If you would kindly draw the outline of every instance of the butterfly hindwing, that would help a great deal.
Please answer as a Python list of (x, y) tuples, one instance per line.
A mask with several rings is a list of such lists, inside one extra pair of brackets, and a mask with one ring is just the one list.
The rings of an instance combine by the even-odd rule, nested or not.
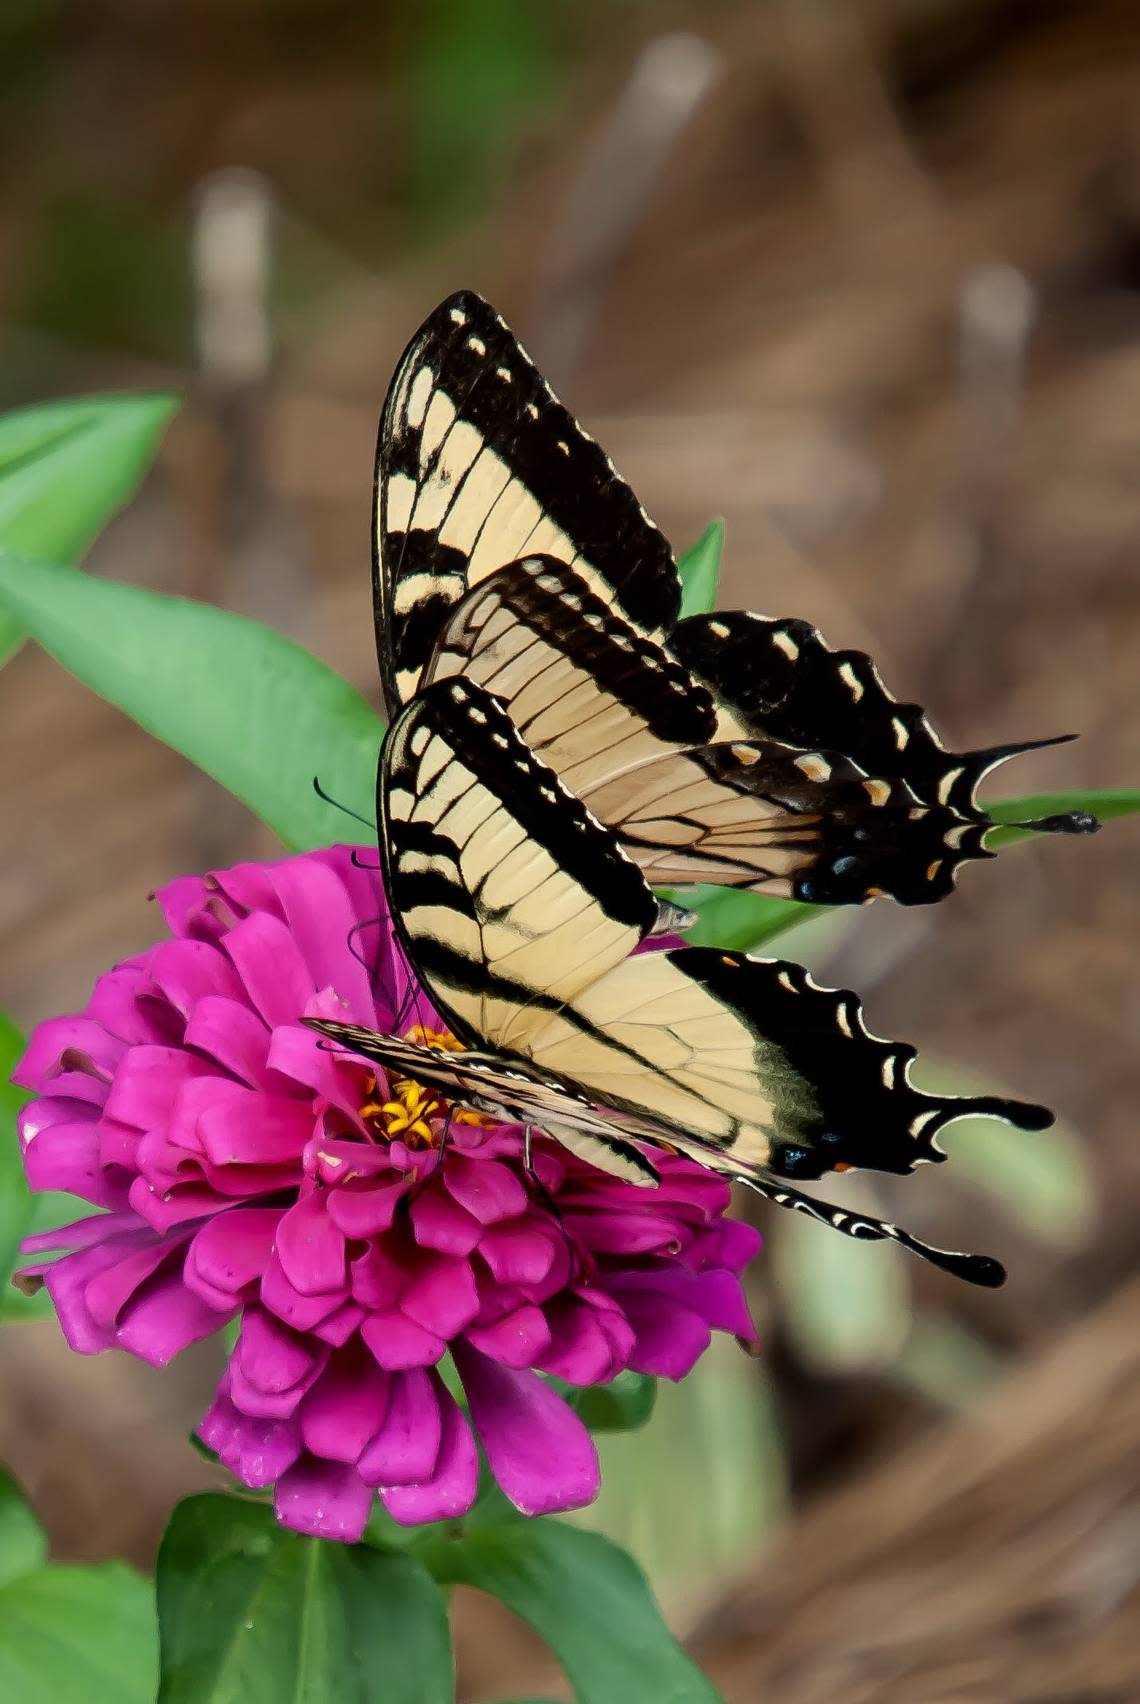
[(712, 695), (660, 645), (639, 633), (599, 599), (576, 571), (548, 557), (532, 557), (507, 565), (474, 587), (451, 612), (424, 674), (429, 680), (462, 676), (500, 697), (522, 737), (603, 822), (617, 830), (624, 846), (652, 882), (666, 887), (713, 881), (783, 897), (855, 903), (882, 891), (909, 903), (933, 900), (949, 890), (958, 862), (982, 852), (982, 829), (943, 807), (920, 806), (905, 783), (871, 778), (838, 753), (796, 750), (769, 740), (714, 740), (719, 716)]
[(415, 335), (396, 369), (381, 421), (375, 473), (374, 609), (384, 693), (392, 716), (414, 691), (450, 607), (487, 574), (528, 553), (546, 553), (570, 564), (641, 633), (662, 634), (673, 625), (679, 609), (680, 583), (669, 545), (602, 451), (561, 404), (504, 322), (481, 297), (464, 290), (441, 304)]

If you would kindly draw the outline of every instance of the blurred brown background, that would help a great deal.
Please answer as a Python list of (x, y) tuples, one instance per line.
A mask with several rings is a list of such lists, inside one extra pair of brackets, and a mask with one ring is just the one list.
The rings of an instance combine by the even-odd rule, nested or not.
[[(1140, 5), (1040, 0), (577, 0), (538, 6), (501, 0), (9, 1), (0, 18), (0, 406), (97, 389), (176, 388), (186, 399), (145, 490), (94, 551), (91, 570), (215, 599), (288, 630), (372, 693), (367, 544), (375, 419), (398, 350), (438, 297), (467, 284), (492, 297), (679, 547), (719, 513), (729, 526), (722, 601), (815, 620), (832, 642), (872, 649), (889, 683), (965, 746), (1079, 730), (1081, 743), (1020, 760), (992, 795), (1135, 782), (1140, 772)], [(959, 1164), (878, 1195), (925, 1236), (1000, 1253), (1012, 1277), (995, 1296), (805, 1226), (774, 1226), (751, 1281), (766, 1348), (759, 1368), (722, 1354), (663, 1405), (644, 1440), (614, 1449), (601, 1521), (638, 1548), (674, 1620), (731, 1700), (1106, 1704), (1140, 1697), (1140, 1361), (1136, 1226), (1137, 830), (1120, 822), (1092, 840), (1014, 848), (931, 915), (878, 907), (783, 943), (866, 996), (872, 1027), (918, 1041), (939, 1069), (1054, 1104), (1068, 1130), (1035, 1151), (993, 1129), (963, 1134)], [(240, 808), (28, 647), (0, 677), (8, 806), (0, 826), (0, 1003), (23, 1025), (81, 1004), (96, 973), (153, 938), (148, 891), (175, 872), (272, 850)], [(207, 1350), (161, 1378), (119, 1358), (70, 1358), (48, 1322), (4, 1328), (0, 1448), (68, 1555), (126, 1554), (145, 1564), (174, 1497), (213, 1478), (183, 1443), (215, 1371)], [(497, 1609), (470, 1597), (459, 1612), (463, 1697), (558, 1689), (542, 1651)]]

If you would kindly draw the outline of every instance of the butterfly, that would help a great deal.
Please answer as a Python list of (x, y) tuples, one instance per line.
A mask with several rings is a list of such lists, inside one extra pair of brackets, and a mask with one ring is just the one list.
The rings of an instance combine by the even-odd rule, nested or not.
[[(600, 448), (558, 400), (503, 320), (478, 296), (465, 290), (444, 301), (421, 326), (398, 364), (382, 415), (376, 460), (373, 601), (383, 691), (390, 717), (431, 681), (456, 676), (484, 686), (503, 702), (527, 743), (618, 838), (651, 882), (665, 888), (710, 882), (821, 903), (861, 902), (887, 892), (905, 904), (935, 901), (951, 891), (962, 862), (991, 856), (984, 841), (992, 820), (975, 798), (979, 781), (999, 762), (1042, 741), (963, 754), (946, 750), (920, 706), (895, 701), (865, 653), (831, 650), (808, 623), (737, 612), (680, 618), (681, 582), (669, 544)], [(1024, 824), (1039, 830), (1086, 832), (1098, 825), (1084, 812)]]
[(456, 675), (421, 686), (390, 727), (378, 773), (379, 837), (388, 896), (403, 949), (430, 997), (466, 1050), (455, 1052), (325, 1018), (304, 1021), (335, 1044), (496, 1118), (546, 1132), (601, 1169), (645, 1188), (658, 1182), (653, 1149), (675, 1150), (769, 1198), (854, 1237), (891, 1239), (959, 1277), (988, 1286), (1004, 1280), (1001, 1266), (989, 1257), (938, 1250), (898, 1226), (817, 1202), (797, 1184), (853, 1165), (902, 1174), (945, 1157), (936, 1138), (950, 1120), (985, 1114), (1034, 1130), (1053, 1122), (1047, 1109), (1000, 1097), (929, 1095), (909, 1081), (914, 1049), (870, 1034), (854, 993), (821, 989), (799, 965), (710, 948), (638, 951), (656, 924), (657, 903), (638, 863), (522, 735), (510, 707), (475, 681)]

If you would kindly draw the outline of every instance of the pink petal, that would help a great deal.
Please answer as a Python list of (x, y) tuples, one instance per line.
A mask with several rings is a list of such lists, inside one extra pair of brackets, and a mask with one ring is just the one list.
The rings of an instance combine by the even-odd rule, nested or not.
[(438, 1395), (441, 1408), (442, 1430), (438, 1456), (431, 1478), (417, 1483), (384, 1485), (379, 1493), (388, 1513), (401, 1525), (413, 1525), (462, 1517), (470, 1510), (478, 1490), (478, 1457), (475, 1442), (466, 1419), (450, 1394), (440, 1381)]
[(465, 1335), (468, 1342), (485, 1355), (509, 1367), (523, 1368), (535, 1365), (549, 1348), (552, 1333), (540, 1308), (528, 1304), (512, 1312), (492, 1325), (468, 1328)]
[(420, 1246), (456, 1256), (466, 1256), (478, 1245), (484, 1232), (480, 1222), (433, 1182), (431, 1186), (418, 1192), (411, 1201), (410, 1214), (416, 1240)]
[(635, 1341), (633, 1329), (618, 1310), (611, 1307), (604, 1311), (575, 1298), (561, 1298), (547, 1308), (546, 1318), (551, 1334), (550, 1347), (534, 1363), (539, 1369), (580, 1385), (608, 1381), (626, 1366)]
[(390, 1380), (390, 1398), (382, 1424), (359, 1458), (356, 1468), (365, 1482), (372, 1486), (409, 1484), (429, 1479), (435, 1467), (441, 1440), (440, 1384), (427, 1373), (417, 1368), (395, 1374)]
[(129, 1050), (119, 1064), (106, 1104), (107, 1115), (142, 1130), (148, 1130), (160, 1124), (174, 1112), (178, 1091), (188, 1080), (216, 1078), (216, 1069), (181, 1048), (142, 1044)]
[(149, 985), (143, 964), (136, 961), (119, 966), (103, 975), (96, 983), (87, 1007), (87, 1016), (103, 1026), (111, 1036), (123, 1042), (134, 1045), (168, 1040), (153, 1008), (140, 1005), (139, 994)]
[(177, 1245), (166, 1241), (149, 1238), (133, 1247), (121, 1250), (119, 1259), (91, 1280), (87, 1286), (86, 1303), (92, 1315), (102, 1326), (113, 1327), (126, 1305), (139, 1289), (163, 1263), (171, 1259)]
[(276, 1252), (266, 1268), (261, 1280), (260, 1293), (262, 1304), (288, 1324), (301, 1331), (309, 1330), (336, 1311), (347, 1297), (347, 1291), (343, 1288), (326, 1295), (305, 1296), (296, 1291), (284, 1274)]
[(230, 962), (216, 946), (201, 940), (175, 940), (159, 943), (148, 956), (147, 969), (150, 980), (184, 1018), (189, 1018), (199, 1001), (210, 995), (224, 996), (232, 1000), (240, 998), (241, 986)]
[(226, 1085), (227, 1094), (218, 1096), (199, 1114), (198, 1127), (208, 1159), (216, 1166), (239, 1165), (270, 1166), (297, 1165), (313, 1129), (313, 1112), (308, 1103), (274, 1096), (233, 1083)]
[[(36, 1027), (21, 1058), (11, 1076), (13, 1083), (41, 1094), (52, 1092), (61, 1070), (61, 1058), (70, 1051), (88, 1057), (95, 1067), (109, 1076), (125, 1050), (125, 1044), (109, 1035), (102, 1025), (87, 1017), (69, 1016), (47, 1020)], [(105, 1098), (106, 1083), (101, 1088), (100, 1105)]]
[(196, 1232), (187, 1253), (187, 1282), (192, 1271), (215, 1290), (229, 1292), (235, 1297), (260, 1279), (272, 1252), (281, 1208), (234, 1208), (217, 1214)]
[(475, 1279), (468, 1261), (459, 1257), (419, 1250), (399, 1302), (400, 1312), (428, 1331), (446, 1339), (458, 1333), (476, 1317), (480, 1305)]
[(296, 1023), (316, 988), (286, 924), (262, 912), (245, 918), (225, 936), (224, 945), (242, 981), (249, 1000), (269, 1025)]
[(379, 1235), (391, 1228), (398, 1202), (411, 1186), (411, 1179), (402, 1178), (393, 1184), (339, 1187), (330, 1191), (328, 1197), (329, 1216), (346, 1237), (363, 1241)]
[(351, 1262), (351, 1286), (354, 1299), (370, 1310), (385, 1311), (393, 1308), (407, 1285), (410, 1274), (408, 1264), (381, 1240), (370, 1244), (363, 1254)]
[(274, 1498), (276, 1518), (284, 1526), (309, 1535), (353, 1544), (360, 1540), (370, 1513), (373, 1495), (353, 1467), (303, 1456), (278, 1482)]
[(383, 1373), (368, 1354), (358, 1347), (334, 1355), (322, 1375), (305, 1396), (300, 1413), (302, 1432), (306, 1447), (313, 1455), (353, 1464), (382, 1425), (389, 1402), (390, 1375)]
[(315, 1190), (286, 1211), (279, 1223), (277, 1233), (277, 1256), (283, 1272), (292, 1286), (303, 1295), (314, 1296), (343, 1290), (347, 1278), (344, 1235), (327, 1214), (327, 1192)]
[(251, 1307), (244, 1312), (241, 1332), (233, 1359), (246, 1380), (264, 1392), (275, 1393), (290, 1390), (309, 1375), (318, 1362), (323, 1363), (325, 1356), (302, 1335), (292, 1331), (274, 1316), (259, 1308)]
[(332, 870), (315, 859), (291, 859), (277, 864), (269, 871), (269, 879), (282, 905), (288, 925), (316, 988), (334, 987), (354, 1022), (370, 1022), (374, 1009), (367, 971), (350, 950), (356, 939), (350, 934), (359, 917), (353, 913), (344, 885)]
[(479, 1250), (495, 1279), (501, 1283), (530, 1284), (540, 1282), (549, 1272), (555, 1257), (555, 1242), (551, 1235), (525, 1217), (495, 1225), (484, 1233)]
[(254, 1419), (240, 1413), (223, 1389), (219, 1389), (211, 1406), (197, 1428), (197, 1435), (241, 1482), (254, 1489), (272, 1485), (297, 1459), (301, 1450), (300, 1427), (295, 1420), (276, 1420)]
[(632, 1291), (620, 1294), (623, 1309), (636, 1334), (636, 1342), (628, 1363), (631, 1370), (677, 1380), (686, 1376), (711, 1342), (711, 1328), (698, 1313), (669, 1301), (659, 1295), (643, 1295)]
[(185, 1033), (185, 1044), (207, 1055), (241, 1081), (255, 1088), (265, 1088), (267, 1081), (266, 1057), (270, 1042), (270, 1032), (262, 1020), (243, 1001), (211, 995), (199, 1001), (190, 1016)]
[(497, 1161), (475, 1159), (449, 1151), (443, 1169), (443, 1180), (452, 1198), (486, 1226), (502, 1219), (514, 1217), (527, 1210), (528, 1204), (527, 1192), (519, 1176), (507, 1166)]
[(99, 1245), (62, 1259), (47, 1267), (43, 1275), (45, 1287), (51, 1297), (64, 1336), (70, 1348), (79, 1354), (93, 1354), (114, 1347), (116, 1340), (114, 1330), (97, 1321), (86, 1304), (86, 1292), (89, 1282), (101, 1271), (117, 1262), (122, 1256), (122, 1246)]
[(453, 1346), (454, 1359), (464, 1385), (472, 1419), (487, 1456), (493, 1474), (506, 1495), (524, 1515), (539, 1515), (585, 1506), (596, 1497), (599, 1486), (599, 1464), (594, 1444), (585, 1426), (548, 1384), (533, 1372), (509, 1370), (460, 1342)]
[(420, 1326), (400, 1312), (394, 1311), (371, 1315), (361, 1327), (361, 1334), (381, 1369), (399, 1371), (433, 1365), (441, 1358), (447, 1346), (445, 1340)]
[(84, 1117), (69, 1123), (44, 1126), (45, 1112), (50, 1103), (35, 1100), (20, 1110), (17, 1121), (29, 1188), (34, 1192), (49, 1190), (65, 1191), (99, 1206), (118, 1206), (122, 1191), (105, 1177), (100, 1160), (98, 1125), (93, 1117)]
[(118, 1345), (155, 1366), (164, 1366), (186, 1347), (221, 1330), (236, 1310), (224, 1313), (209, 1307), (182, 1285), (179, 1276), (155, 1279), (130, 1302), (121, 1316), (117, 1334)]

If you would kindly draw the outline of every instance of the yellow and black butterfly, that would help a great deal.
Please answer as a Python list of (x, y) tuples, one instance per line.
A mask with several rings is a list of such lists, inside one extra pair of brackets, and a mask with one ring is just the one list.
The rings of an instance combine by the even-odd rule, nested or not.
[[(808, 623), (737, 612), (680, 618), (681, 584), (670, 546), (598, 445), (562, 406), (502, 319), (478, 295), (463, 291), (441, 304), (413, 337), (397, 368), (381, 419), (375, 489), (374, 607), (383, 692), (391, 716), (431, 681), (455, 675), (482, 685), (501, 699), (526, 742), (617, 836), (649, 880), (662, 887), (711, 882), (822, 903), (860, 902), (884, 892), (907, 904), (934, 901), (949, 893), (963, 861), (984, 857), (990, 819), (975, 797), (986, 771), (1027, 745), (962, 754), (946, 750), (920, 707), (895, 701), (865, 653), (830, 650)], [(1025, 825), (1080, 833), (1097, 825), (1082, 812)]]
[(987, 1257), (936, 1250), (897, 1227), (812, 1200), (796, 1184), (853, 1165), (897, 1173), (943, 1158), (937, 1133), (954, 1118), (986, 1114), (1035, 1130), (1052, 1122), (1047, 1109), (997, 1097), (946, 1097), (923, 1093), (908, 1080), (914, 1049), (871, 1036), (853, 993), (820, 989), (800, 966), (708, 947), (634, 952), (656, 924), (657, 902), (634, 858), (531, 747), (504, 702), (468, 678), (430, 682), (416, 693), (388, 732), (378, 774), (379, 835), (388, 899), (404, 950), (430, 997), (468, 1051), (450, 1052), (332, 1020), (305, 1020), (341, 1046), (492, 1116), (543, 1130), (603, 1169), (642, 1186), (657, 1183), (652, 1148), (668, 1147), (853, 1237), (892, 1239), (956, 1275), (987, 1286), (1002, 1282), (1003, 1269)]

